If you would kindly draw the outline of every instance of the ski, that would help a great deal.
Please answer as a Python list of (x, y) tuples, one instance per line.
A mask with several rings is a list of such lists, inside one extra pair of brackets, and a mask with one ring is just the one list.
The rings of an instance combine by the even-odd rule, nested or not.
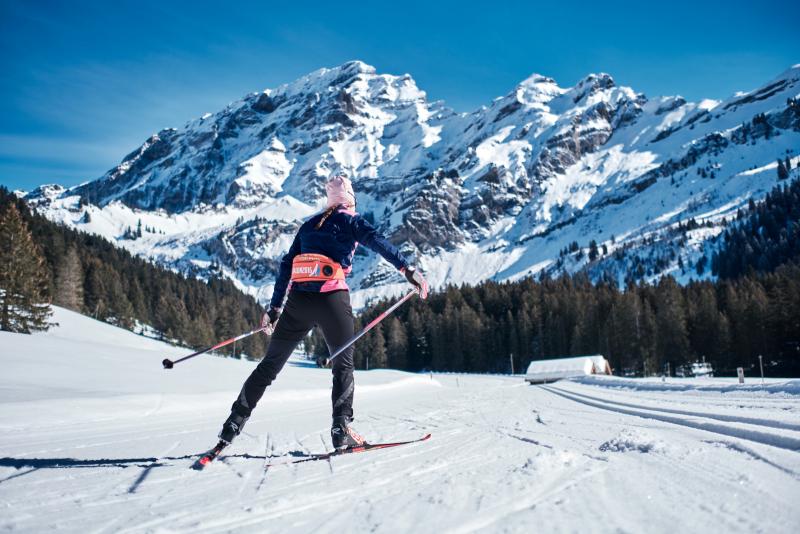
[(386, 443), (377, 443), (373, 444), (367, 443), (361, 446), (325, 453), (313, 454), (300, 458), (269, 463), (264, 466), (265, 469), (281, 465), (291, 465), (301, 463), (325, 460), (329, 460), (334, 457), (349, 454), (365, 452), (376, 450), (389, 448), (416, 443), (428, 440), (432, 434), (429, 434), (417, 439), (406, 441)]
[(214, 460), (217, 458), (222, 451), (222, 450), (229, 444), (223, 441), (219, 441), (217, 445), (213, 448), (204, 454), (192, 465), (192, 469), (197, 470), (201, 470), (203, 469)]

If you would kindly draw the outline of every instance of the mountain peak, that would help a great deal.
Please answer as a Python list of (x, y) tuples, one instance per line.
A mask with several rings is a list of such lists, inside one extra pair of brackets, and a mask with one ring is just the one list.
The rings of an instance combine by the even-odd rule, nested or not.
[(575, 88), (585, 89), (588, 88), (595, 90), (607, 89), (615, 87), (615, 83), (611, 75), (601, 72), (599, 73), (591, 73), (583, 78), (576, 84)]
[(352, 60), (330, 70), (338, 70), (344, 72), (348, 72), (366, 74), (375, 74), (376, 72), (375, 67), (364, 62), (359, 60)]
[(568, 91), (572, 96), (572, 102), (577, 103), (598, 93), (609, 89), (613, 89), (616, 85), (612, 77), (606, 73), (591, 73), (580, 80)]
[(375, 67), (358, 60), (352, 60), (337, 66), (328, 68), (322, 68), (279, 87), (275, 92), (306, 93), (315, 91), (324, 87), (339, 86), (343, 86), (347, 85), (357, 77), (363, 75), (375, 75), (376, 71)]
[(546, 102), (563, 92), (554, 79), (537, 73), (534, 73), (518, 84), (515, 90), (516, 96), (518, 101), (529, 104)]
[(557, 85), (554, 79), (538, 73), (533, 73), (519, 84), (520, 87), (537, 87), (543, 85)]

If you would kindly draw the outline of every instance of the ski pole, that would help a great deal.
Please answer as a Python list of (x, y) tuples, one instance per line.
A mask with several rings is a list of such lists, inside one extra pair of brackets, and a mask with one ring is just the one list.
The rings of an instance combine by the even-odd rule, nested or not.
[(415, 294), (419, 292), (419, 289), (415, 288), (407, 294), (401, 299), (385, 311), (378, 316), (363, 329), (349, 340), (341, 347), (334, 352), (331, 356), (326, 359), (325, 366), (333, 360), (379, 323), (407, 300)]
[(210, 347), (173, 361), (167, 358), (162, 361), (162, 364), (165, 369), (171, 369), (175, 364), (183, 361), (220, 348), (245, 338), (260, 332), (266, 331), (267, 335), (271, 335), (273, 328), (272, 323), (259, 328), (232, 338), (228, 339)]

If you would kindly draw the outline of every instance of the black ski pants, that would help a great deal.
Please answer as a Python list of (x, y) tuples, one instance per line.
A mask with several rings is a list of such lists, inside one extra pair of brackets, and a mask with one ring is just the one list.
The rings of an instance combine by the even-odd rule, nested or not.
[[(299, 291), (290, 291), (286, 304), (273, 333), (265, 356), (248, 378), (232, 407), (232, 411), (246, 418), (250, 416), (267, 387), (273, 382), (298, 344), (316, 324), (320, 327), (331, 354), (343, 345), (354, 335), (354, 323), (348, 290), (339, 290), (331, 292), (322, 293)], [(353, 345), (333, 360), (333, 378), (332, 405), (333, 417), (345, 416), (352, 420), (353, 412), (352, 406), (354, 389), (353, 368)]]

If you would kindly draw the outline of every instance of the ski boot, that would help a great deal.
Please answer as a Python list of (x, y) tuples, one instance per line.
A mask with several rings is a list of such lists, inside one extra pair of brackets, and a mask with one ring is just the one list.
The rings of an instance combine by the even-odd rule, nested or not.
[(227, 444), (231, 444), (234, 438), (239, 435), (244, 425), (249, 418), (241, 415), (233, 411), (223, 425), (218, 437)]
[(333, 422), (331, 430), (331, 437), (334, 448), (338, 451), (361, 446), (365, 444), (365, 440), (351, 427), (349, 427), (350, 418), (346, 416), (333, 417)]

